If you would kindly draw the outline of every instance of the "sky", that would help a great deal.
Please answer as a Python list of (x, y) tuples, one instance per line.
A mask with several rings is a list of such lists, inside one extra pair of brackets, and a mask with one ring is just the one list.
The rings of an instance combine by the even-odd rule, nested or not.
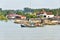
[(52, 9), (56, 8), (60, 8), (60, 0), (0, 0), (0, 8), (5, 9), (23, 9), (25, 7), (33, 8), (35, 9), (38, 8), (36, 9), (41, 8), (48, 8)]

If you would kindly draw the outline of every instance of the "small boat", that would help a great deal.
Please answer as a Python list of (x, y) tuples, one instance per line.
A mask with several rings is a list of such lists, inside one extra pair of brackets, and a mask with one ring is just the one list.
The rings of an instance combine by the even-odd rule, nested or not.
[(43, 27), (43, 24), (39, 25), (36, 25), (32, 23), (33, 24), (21, 24), (21, 27)]
[(36, 27), (33, 25), (29, 25), (21, 24), (21, 27)]
[(26, 25), (22, 24), (21, 23), (21, 27), (26, 27)]

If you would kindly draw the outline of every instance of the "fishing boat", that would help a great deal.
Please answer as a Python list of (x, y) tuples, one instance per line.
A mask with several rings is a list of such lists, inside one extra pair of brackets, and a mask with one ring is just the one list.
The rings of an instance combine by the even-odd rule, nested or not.
[(33, 23), (29, 24), (21, 24), (21, 27), (43, 27), (43, 24), (38, 24)]

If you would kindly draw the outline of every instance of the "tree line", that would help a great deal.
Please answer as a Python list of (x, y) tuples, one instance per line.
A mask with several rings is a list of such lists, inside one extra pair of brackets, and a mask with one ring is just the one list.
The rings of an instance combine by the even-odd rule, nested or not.
[(26, 13), (30, 14), (28, 13), (30, 12), (34, 13), (32, 12), (38, 12), (42, 11), (42, 9), (43, 9), (47, 12), (52, 12), (55, 16), (58, 12), (59, 17), (60, 15), (60, 8), (54, 9), (49, 9), (47, 8), (37, 9), (25, 8), (23, 9), (25, 10), (2, 10), (2, 8), (0, 8), (0, 16), (1, 14), (5, 16), (8, 14), (13, 13), (14, 13), (22, 15), (26, 15), (24, 14)]

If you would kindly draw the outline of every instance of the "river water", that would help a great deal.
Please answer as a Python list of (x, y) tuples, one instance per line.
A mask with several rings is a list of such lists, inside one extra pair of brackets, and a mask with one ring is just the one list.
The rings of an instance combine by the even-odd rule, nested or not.
[(12, 22), (14, 21), (11, 20), (7, 22), (1, 21), (0, 22), (0, 40), (60, 40), (60, 25), (46, 25), (43, 27), (30, 28), (24, 27), (26, 28), (23, 28), (19, 25), (21, 24), (16, 24)]

